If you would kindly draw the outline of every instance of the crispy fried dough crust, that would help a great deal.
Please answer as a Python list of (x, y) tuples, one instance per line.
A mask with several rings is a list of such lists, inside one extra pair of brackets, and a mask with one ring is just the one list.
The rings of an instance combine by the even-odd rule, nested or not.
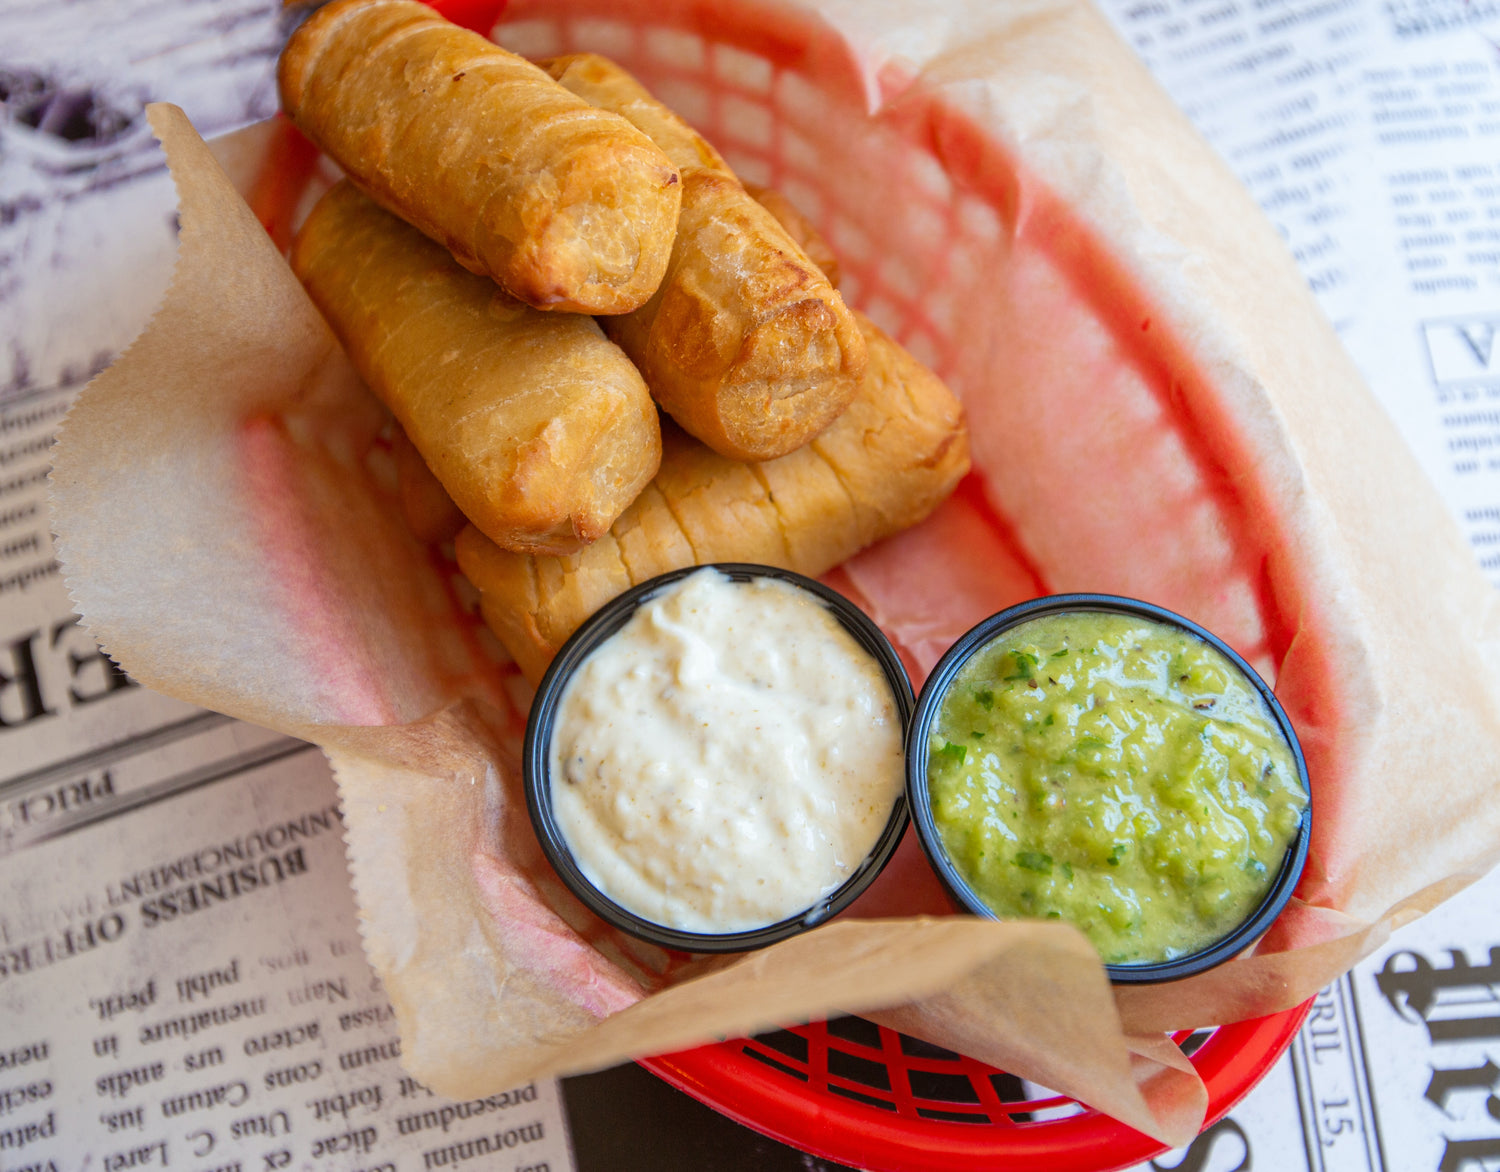
[(593, 104), (623, 115), (649, 136), (682, 171), (683, 192), (677, 239), (661, 287), (644, 307), (603, 324), (638, 365), (658, 402), (683, 428), (722, 455), (744, 460), (765, 460), (796, 450), (829, 425), (853, 400), (866, 360), (863, 339), (839, 293), (778, 220), (745, 190), (715, 150), (625, 71), (600, 56), (578, 55), (542, 63), (563, 86)]
[(840, 285), (841, 273), (839, 262), (831, 247), (811, 222), (791, 200), (777, 190), (744, 182), (745, 188), (753, 198), (769, 211), (836, 289)]
[(507, 296), (493, 282), (461, 270), (446, 251), (371, 202), (345, 181), (331, 190), (314, 209), (293, 245), (292, 266), (343, 344), (355, 368), (393, 413), (434, 474), (475, 527), (504, 549), (536, 553), (567, 553), (602, 535), (658, 469), (661, 448), (657, 412), (638, 371), (589, 316), (537, 312)]
[(597, 608), (633, 585), (668, 570), (720, 561), (750, 561), (782, 566), (816, 577), (866, 546), (923, 520), (952, 490), (969, 468), (968, 440), (961, 406), (940, 381), (862, 315), (855, 315), (869, 349), (868, 369), (855, 402), (832, 426), (803, 449), (767, 463), (743, 463), (719, 455), (672, 428), (665, 429), (660, 473), (598, 543), (570, 557), (522, 557), (502, 550), (472, 527), (459, 534), (457, 550), (460, 567), (481, 593), (484, 618), (529, 678), (536, 682), (567, 637)]
[(622, 117), (594, 108), (557, 85), (538, 68), (470, 31), (454, 26), (415, 0), (335, 0), (296, 30), (282, 55), (278, 75), (283, 106), (292, 119), (374, 199), (447, 247), (465, 268), (492, 276), (518, 298), (536, 307), (602, 314), (624, 313), (645, 303), (662, 279), (673, 241), (681, 198), (678, 173), (664, 154)]

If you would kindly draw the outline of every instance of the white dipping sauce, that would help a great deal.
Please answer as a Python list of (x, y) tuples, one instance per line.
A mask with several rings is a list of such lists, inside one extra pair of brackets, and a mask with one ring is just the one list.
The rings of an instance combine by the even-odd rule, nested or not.
[(766, 926), (811, 908), (850, 877), (873, 848), (903, 787), (902, 725), (891, 688), (879, 666), (814, 595), (767, 577), (739, 583), (709, 568), (671, 585), (643, 606), (581, 665), (561, 699), (551, 747), (552, 799), (558, 823), (579, 868), (610, 899), (649, 921), (686, 931), (719, 934)]

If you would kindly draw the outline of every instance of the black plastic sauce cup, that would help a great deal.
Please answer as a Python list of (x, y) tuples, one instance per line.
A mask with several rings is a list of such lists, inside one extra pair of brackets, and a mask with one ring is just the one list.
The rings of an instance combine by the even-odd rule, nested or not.
[(902, 663), (886, 637), (864, 612), (838, 593), (807, 577), (779, 568), (743, 563), (723, 563), (670, 572), (649, 580), (615, 598), (580, 627), (558, 653), (541, 682), (529, 713), (523, 753), (524, 785), (529, 812), (543, 851), (566, 886), (595, 914), (625, 932), (665, 948), (700, 953), (736, 952), (761, 948), (816, 926), (849, 906), (877, 876), (897, 848), (908, 822), (907, 799), (898, 793), (883, 832), (863, 862), (845, 882), (813, 906), (790, 917), (756, 929), (718, 934), (684, 931), (647, 920), (615, 902), (588, 879), (576, 863), (556, 819), (552, 803), (551, 742), (562, 696), (573, 676), (586, 659), (624, 626), (636, 610), (669, 586), (694, 573), (711, 568), (738, 582), (769, 578), (791, 584), (817, 599), (878, 663), (890, 687), (904, 731), (909, 728), (914, 702), (913, 690)]
[(907, 738), (907, 797), (920, 842), (932, 866), (956, 903), (973, 914), (992, 919), (999, 918), (972, 889), (947, 853), (933, 817), (928, 782), (929, 736), (942, 702), (954, 678), (972, 656), (1007, 631), (1029, 620), (1064, 613), (1101, 612), (1140, 618), (1176, 628), (1216, 649), (1238, 670), (1264, 700), (1294, 758), (1300, 787), (1310, 796), (1299, 827), (1263, 899), (1237, 928), (1200, 950), (1173, 960), (1151, 963), (1105, 965), (1111, 981), (1120, 984), (1155, 983), (1196, 975), (1238, 954), (1264, 933), (1284, 908), (1298, 881), (1307, 856), (1311, 822), (1311, 801), (1305, 762), (1294, 729), (1269, 686), (1236, 652), (1204, 628), (1164, 608), (1131, 599), (1101, 594), (1071, 594), (1045, 597), (1014, 606), (989, 617), (964, 634), (942, 657), (925, 682)]

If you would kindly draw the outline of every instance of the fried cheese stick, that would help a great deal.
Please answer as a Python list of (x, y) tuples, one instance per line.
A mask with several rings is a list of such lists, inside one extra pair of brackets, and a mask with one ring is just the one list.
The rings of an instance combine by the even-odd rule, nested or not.
[(853, 399), (866, 362), (863, 339), (839, 293), (771, 213), (752, 198), (714, 148), (621, 68), (596, 55), (576, 55), (543, 62), (544, 68), (566, 88), (592, 104), (620, 114), (644, 131), (682, 172), (683, 197), (676, 242), (660, 289), (640, 310), (605, 321), (605, 328), (639, 366), (659, 404), (686, 430), (720, 454), (742, 460), (767, 460), (797, 449), (830, 424)]
[(671, 427), (664, 429), (662, 469), (600, 541), (570, 557), (525, 557), (506, 552), (469, 526), (455, 542), (460, 568), (481, 593), (482, 616), (530, 680), (536, 682), (569, 635), (594, 611), (633, 585), (668, 570), (720, 561), (749, 561), (785, 567), (812, 576), (820, 575), (866, 546), (919, 522), (945, 499), (970, 466), (962, 408), (940, 380), (860, 314), (856, 316), (869, 348), (869, 367), (853, 405), (821, 435), (794, 453), (768, 462), (746, 463), (720, 456)]
[[(467, 521), (397, 424), (393, 425), (391, 443), (404, 518), (410, 531), (423, 542), (434, 543), (453, 540)], [(834, 285), (838, 285), (838, 261), (825, 241), (813, 226), (788, 199), (773, 190), (746, 185), (747, 191), (772, 213)]]
[(539, 312), (509, 297), (490, 280), (462, 270), (443, 248), (380, 208), (345, 181), (331, 189), (312, 211), (292, 247), (292, 266), (342, 343), (355, 368), (391, 411), (424, 460), (472, 524), (500, 547), (530, 553), (569, 553), (604, 533), (658, 469), (661, 448), (658, 415), (645, 384), (631, 362), (588, 316)]
[(560, 87), (529, 62), (444, 19), (416, 0), (337, 0), (315, 13), (294, 33), (281, 57), (278, 78), (283, 107), (296, 124), (374, 199), (447, 247), (465, 268), (492, 276), (516, 297), (538, 308), (616, 315), (644, 304), (662, 280), (675, 234), (681, 196), (678, 172), (659, 148), (621, 117), (595, 108)]

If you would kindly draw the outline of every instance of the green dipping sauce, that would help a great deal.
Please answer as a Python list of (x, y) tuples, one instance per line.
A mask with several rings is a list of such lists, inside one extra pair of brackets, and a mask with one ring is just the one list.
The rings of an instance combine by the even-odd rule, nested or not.
[(931, 810), (948, 854), (975, 893), (1001, 918), (1064, 919), (1079, 926), (1110, 965), (1169, 961), (1201, 950), (1235, 929), (1263, 900), (1298, 829), (1307, 801), (1291, 751), (1268, 707), (1242, 672), (1212, 646), (1173, 626), (1121, 614), (1080, 611), (1035, 618), (1003, 633), (973, 656), (950, 683), (931, 729), (928, 764)]

